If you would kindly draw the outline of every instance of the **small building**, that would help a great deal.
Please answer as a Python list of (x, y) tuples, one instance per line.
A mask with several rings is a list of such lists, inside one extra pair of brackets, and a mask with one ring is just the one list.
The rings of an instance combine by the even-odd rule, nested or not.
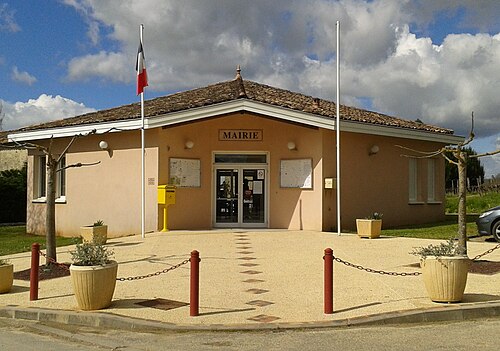
[(2, 171), (16, 169), (16, 170), (21, 169), (24, 167), (27, 161), (27, 150), (22, 148), (16, 148), (15, 145), (11, 145), (2, 147), (2, 145), (7, 145), (7, 136), (8, 132), (4, 131), (0, 131), (0, 172)]
[[(330, 231), (336, 229), (336, 142), (335, 103), (243, 79), (238, 71), (236, 79), (145, 101), (145, 142), (146, 232), (161, 230), (163, 222), (163, 208), (157, 204), (157, 189), (159, 185), (176, 185), (176, 203), (168, 207), (168, 229), (173, 230), (190, 230), (220, 228), (274, 228)], [(451, 130), (346, 106), (340, 106), (341, 198), (341, 229), (354, 229), (356, 218), (363, 218), (376, 211), (384, 213), (384, 227), (440, 221), (444, 219), (444, 160), (438, 157), (425, 159), (401, 156), (408, 152), (398, 146), (423, 151), (432, 151), (463, 140)], [(64, 150), (72, 136), (91, 134), (80, 138), (73, 143), (62, 162), (66, 165), (81, 163), (88, 166), (77, 168), (68, 168), (57, 175), (56, 225), (57, 235), (78, 236), (78, 227), (102, 220), (109, 226), (108, 237), (141, 233), (141, 121), (140, 104), (135, 103), (119, 107), (20, 129), (8, 135), (11, 140), (49, 145), (56, 154)], [(27, 232), (44, 234), (46, 180), (44, 155), (30, 148), (28, 160), (28, 181)]]

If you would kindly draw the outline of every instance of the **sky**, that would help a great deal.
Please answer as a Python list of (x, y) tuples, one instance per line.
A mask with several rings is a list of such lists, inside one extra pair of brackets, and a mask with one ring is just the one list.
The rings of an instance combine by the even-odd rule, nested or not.
[[(479, 153), (500, 149), (500, 1), (496, 0), (230, 0), (0, 0), (0, 102), (3, 108), (3, 131), (136, 102), (135, 65), (139, 36), (139, 24), (144, 24), (144, 47), (149, 84), (145, 91), (145, 100), (234, 78), (236, 66), (241, 65), (243, 78), (285, 89), (336, 101), (336, 60), (339, 55), (341, 72), (340, 103), (452, 129), (459, 135), (469, 136), (473, 111), (475, 141), (470, 145)], [(500, 155), (481, 159), (487, 177), (500, 174)], [(341, 26), (340, 55), (336, 51), (336, 20)]]

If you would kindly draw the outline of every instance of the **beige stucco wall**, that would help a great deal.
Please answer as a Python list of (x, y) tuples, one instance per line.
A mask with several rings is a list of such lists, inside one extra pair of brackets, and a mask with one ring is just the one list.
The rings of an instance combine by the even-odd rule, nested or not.
[[(177, 205), (169, 206), (168, 211), (169, 229), (193, 229), (212, 228), (214, 207), (212, 196), (214, 177), (212, 170), (213, 152), (235, 151), (240, 152), (269, 152), (270, 163), (268, 169), (270, 228), (278, 228), (322, 230), (321, 179), (322, 175), (321, 164), (321, 133), (319, 129), (305, 127), (268, 118), (242, 113), (226, 116), (157, 130), (157, 140), (159, 147), (159, 183), (166, 184), (169, 178), (169, 161), (170, 157), (181, 158), (193, 158), (201, 160), (201, 188), (177, 188)], [(312, 158), (314, 172), (313, 179), (313, 189), (308, 190), (280, 188), (280, 159)], [(261, 129), (263, 133), (263, 141), (219, 141), (218, 133), (220, 129)], [(194, 142), (193, 149), (185, 149), (185, 143), (188, 139)], [(287, 147), (289, 141), (295, 142), (297, 150), (290, 151)], [(160, 210), (158, 222), (162, 224), (162, 214)]]
[[(151, 129), (146, 132), (146, 231), (161, 230), (163, 222), (163, 210), (157, 203), (157, 184), (169, 184), (169, 158), (184, 158), (199, 159), (201, 163), (201, 186), (197, 188), (177, 188), (176, 204), (168, 207), (168, 226), (169, 230), (194, 229), (214, 228), (214, 177), (213, 152), (256, 152), (269, 154), (267, 179), (268, 195), (268, 228), (319, 230), (334, 230), (336, 226), (336, 189), (324, 189), (324, 178), (336, 178), (336, 165), (335, 132), (246, 113), (236, 113), (169, 127)], [(434, 222), (444, 219), (444, 160), (437, 159), (436, 193), (438, 201), (427, 202), (427, 164), (425, 160), (419, 160), (419, 191), (422, 201), (412, 204), (408, 202), (409, 176), (408, 158), (400, 156), (406, 152), (395, 146), (400, 145), (419, 150), (430, 151), (439, 148), (440, 144), (404, 139), (343, 132), (341, 136), (341, 187), (342, 229), (355, 229), (355, 219), (365, 217), (376, 211), (384, 213), (384, 228), (412, 223)], [(78, 139), (67, 155), (66, 164), (101, 162), (93, 166), (68, 169), (66, 173), (66, 202), (56, 204), (56, 226), (58, 235), (79, 236), (79, 227), (101, 219), (108, 224), (110, 237), (140, 233), (141, 214), (140, 163), (140, 131), (130, 131), (91, 136)], [(298, 159), (311, 158), (313, 167), (313, 189), (281, 188), (280, 183), (280, 161), (284, 159)], [(28, 232), (44, 234), (45, 204), (33, 202), (33, 154), (28, 161)], [(219, 129), (262, 130), (263, 139), (259, 141), (219, 141)], [(55, 150), (64, 148), (69, 139), (58, 139), (54, 146)], [(108, 141), (110, 152), (98, 149), (99, 140)], [(369, 156), (369, 149), (376, 144), (380, 150), (376, 155)], [(195, 144), (190, 150), (184, 146), (188, 139)], [(287, 145), (292, 140), (296, 145), (296, 150), (289, 150)]]
[[(97, 220), (103, 220), (108, 226), (108, 237), (114, 237), (141, 233), (141, 163), (140, 136), (139, 131), (131, 132), (111, 133), (104, 135), (96, 135), (78, 139), (73, 145), (66, 156), (66, 165), (81, 163), (87, 164), (101, 162), (96, 165), (77, 168), (67, 168), (66, 173), (66, 197), (65, 202), (56, 204), (56, 234), (66, 236), (79, 236), (79, 227), (92, 224)], [(146, 231), (156, 231), (157, 221), (156, 192), (158, 168), (158, 148), (147, 144), (146, 152)], [(33, 156), (30, 155), (28, 165), (28, 208), (27, 231), (31, 233), (43, 234), (45, 219), (45, 202), (33, 202)], [(110, 153), (100, 150), (97, 146), (100, 140), (106, 140), (109, 145)], [(68, 139), (57, 140), (54, 150), (62, 150)]]
[[(355, 218), (364, 218), (375, 212), (383, 213), (383, 219), (384, 227), (391, 227), (415, 223), (429, 223), (444, 220), (444, 161), (441, 157), (436, 159), (436, 176), (435, 181), (437, 201), (427, 202), (427, 160), (418, 160), (419, 182), (418, 186), (421, 199), (418, 203), (409, 203), (409, 159), (403, 155), (412, 153), (396, 146), (400, 145), (420, 151), (432, 151), (441, 148), (442, 144), (406, 139), (345, 132), (341, 134), (341, 191), (342, 229), (355, 229)], [(325, 131), (325, 145), (329, 144), (330, 152), (324, 151), (324, 163), (335, 166), (335, 146), (330, 144), (335, 142), (335, 132)], [(331, 226), (335, 226), (336, 221), (332, 221), (328, 215), (330, 208), (335, 209), (336, 196), (326, 192), (323, 211), (325, 215), (325, 230), (329, 230)], [(380, 148), (378, 153), (370, 156), (369, 151), (374, 144)], [(335, 170), (325, 170), (325, 176), (335, 175)], [(337, 212), (333, 211), (334, 217)]]

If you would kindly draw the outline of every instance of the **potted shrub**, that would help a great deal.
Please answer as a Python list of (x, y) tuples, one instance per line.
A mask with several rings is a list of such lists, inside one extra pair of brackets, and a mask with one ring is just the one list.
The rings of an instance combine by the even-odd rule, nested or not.
[(370, 239), (379, 237), (381, 233), (382, 224), (382, 220), (383, 214), (376, 212), (364, 219), (356, 219), (357, 233), (359, 237), (365, 237)]
[(80, 233), (82, 238), (84, 242), (89, 242), (99, 244), (105, 244), (107, 240), (107, 227), (102, 220), (98, 220), (92, 225), (88, 226), (84, 226), (80, 228)]
[(70, 274), (74, 292), (79, 308), (83, 310), (93, 310), (102, 309), (108, 307), (111, 303), (116, 283), (117, 271), (118, 263), (112, 260), (113, 252), (104, 246), (100, 244), (85, 242), (77, 245), (75, 251), (71, 252), (73, 263), (70, 267)]
[(448, 242), (437, 245), (432, 244), (426, 247), (416, 248), (410, 253), (420, 257), (420, 263), (422, 270), (422, 275), (426, 289), (431, 300), (437, 302), (458, 302), (462, 300), (467, 280), (468, 270), (470, 262), (469, 258), (464, 253), (457, 241), (450, 239)]
[(13, 283), (13, 264), (8, 263), (8, 260), (2, 259), (0, 259), (0, 293), (6, 293), (10, 291), (12, 287)]

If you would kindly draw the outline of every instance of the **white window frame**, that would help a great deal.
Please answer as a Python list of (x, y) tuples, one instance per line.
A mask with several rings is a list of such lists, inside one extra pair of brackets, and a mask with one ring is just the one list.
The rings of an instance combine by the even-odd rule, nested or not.
[(434, 159), (428, 159), (427, 166), (427, 202), (436, 202), (436, 184), (435, 186), (436, 180), (436, 160)]
[[(66, 200), (66, 169), (62, 169), (61, 171), (56, 172), (56, 202), (65, 202)], [(66, 164), (66, 158), (64, 155), (58, 164), (57, 169), (65, 168)]]
[(418, 160), (415, 158), (409, 158), (409, 202), (412, 203), (417, 203), (418, 201), (418, 189), (419, 191), (418, 182)]
[(33, 193), (34, 201), (45, 201), (46, 199), (47, 186), (46, 157), (45, 155), (36, 155), (34, 161), (34, 168), (35, 170), (33, 186), (34, 185)]
[[(35, 170), (34, 179), (33, 186), (34, 184), (33, 199), (34, 202), (45, 202), (47, 197), (47, 155), (39, 155), (35, 156), (34, 165)], [(64, 169), (56, 173), (55, 183), (56, 189), (56, 202), (61, 203), (66, 202), (66, 170)], [(57, 168), (65, 167), (66, 163), (65, 155), (63, 156)]]

